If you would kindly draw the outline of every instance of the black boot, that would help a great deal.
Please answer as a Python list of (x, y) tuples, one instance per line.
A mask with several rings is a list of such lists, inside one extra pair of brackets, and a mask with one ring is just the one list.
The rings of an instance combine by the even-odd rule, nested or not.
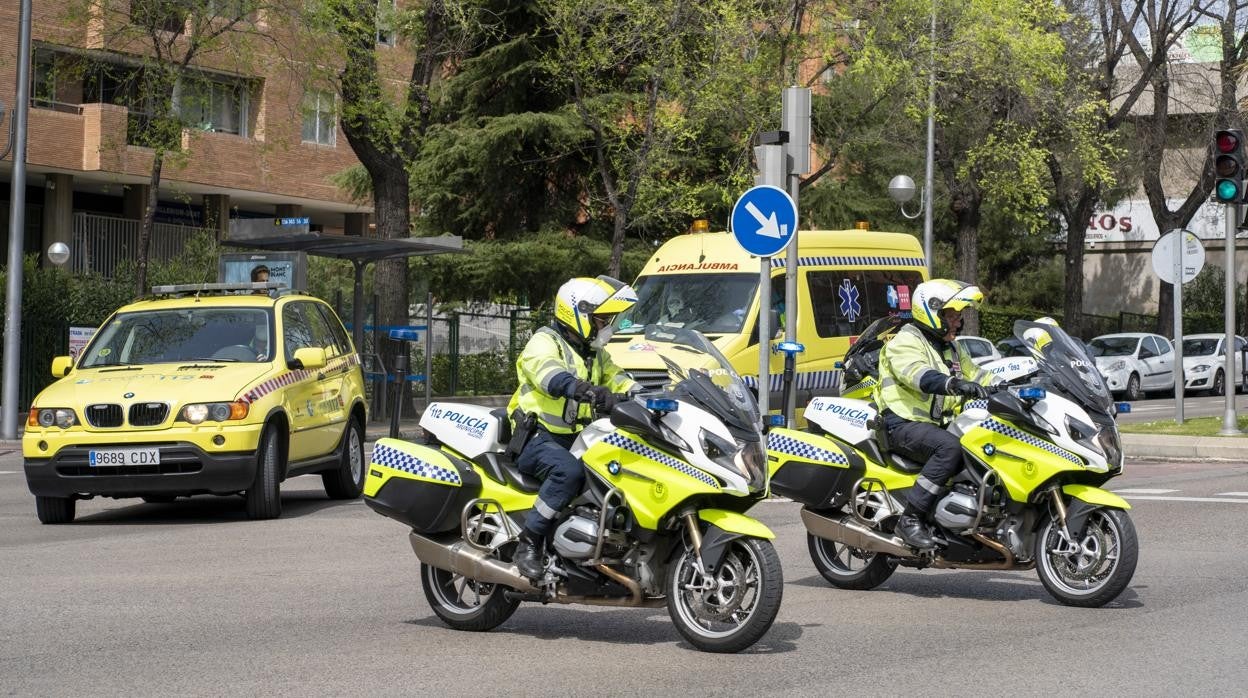
[(545, 570), (542, 549), (543, 537), (533, 533), (526, 528), (521, 532), (517, 546), (513, 555), (513, 561), (521, 575), (532, 580), (537, 580), (542, 577)]
[(930, 529), (922, 520), (922, 514), (911, 507), (907, 507), (896, 523), (894, 531), (907, 545), (919, 549), (933, 549), (936, 545), (936, 541), (932, 536)]

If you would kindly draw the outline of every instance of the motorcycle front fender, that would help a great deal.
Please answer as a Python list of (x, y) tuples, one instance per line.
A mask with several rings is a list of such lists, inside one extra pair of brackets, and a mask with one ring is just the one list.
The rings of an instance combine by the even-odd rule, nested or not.
[(775, 538), (774, 533), (764, 524), (756, 519), (737, 512), (719, 509), (702, 509), (698, 513), (701, 520), (728, 533), (770, 540)]
[(1078, 484), (1067, 484), (1062, 487), (1063, 493), (1091, 505), (1126, 510), (1131, 508), (1130, 504), (1120, 496), (1112, 492), (1093, 486)]

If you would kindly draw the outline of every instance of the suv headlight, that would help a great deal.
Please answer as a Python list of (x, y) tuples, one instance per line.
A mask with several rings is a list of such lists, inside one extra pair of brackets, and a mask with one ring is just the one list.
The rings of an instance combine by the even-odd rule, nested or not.
[(36, 408), (29, 411), (27, 426), (49, 428), (55, 426), (63, 429), (67, 429), (79, 423), (74, 410), (67, 408)]
[(249, 407), (247, 403), (239, 401), (231, 402), (199, 403), (185, 405), (179, 414), (179, 420), (195, 425), (208, 421), (220, 422), (243, 419), (248, 415)]

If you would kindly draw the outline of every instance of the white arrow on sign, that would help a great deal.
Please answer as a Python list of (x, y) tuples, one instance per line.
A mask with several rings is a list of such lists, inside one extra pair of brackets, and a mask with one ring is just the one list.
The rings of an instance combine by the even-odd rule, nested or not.
[(778, 225), (776, 213), (771, 213), (770, 217), (766, 217), (752, 202), (747, 201), (745, 205), (746, 211), (751, 214), (762, 227), (757, 231), (757, 235), (779, 239), (788, 235), (788, 225), (782, 226)]

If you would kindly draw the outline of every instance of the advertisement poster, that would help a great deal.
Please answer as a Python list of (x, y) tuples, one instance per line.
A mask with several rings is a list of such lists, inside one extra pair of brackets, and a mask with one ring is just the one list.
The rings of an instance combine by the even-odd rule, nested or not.
[(69, 329), (69, 354), (76, 363), (78, 358), (96, 332), (98, 328), (92, 327), (75, 327), (71, 326)]
[(306, 255), (302, 253), (228, 253), (220, 255), (218, 281), (228, 283), (275, 282), (286, 288), (301, 289), (306, 287)]

